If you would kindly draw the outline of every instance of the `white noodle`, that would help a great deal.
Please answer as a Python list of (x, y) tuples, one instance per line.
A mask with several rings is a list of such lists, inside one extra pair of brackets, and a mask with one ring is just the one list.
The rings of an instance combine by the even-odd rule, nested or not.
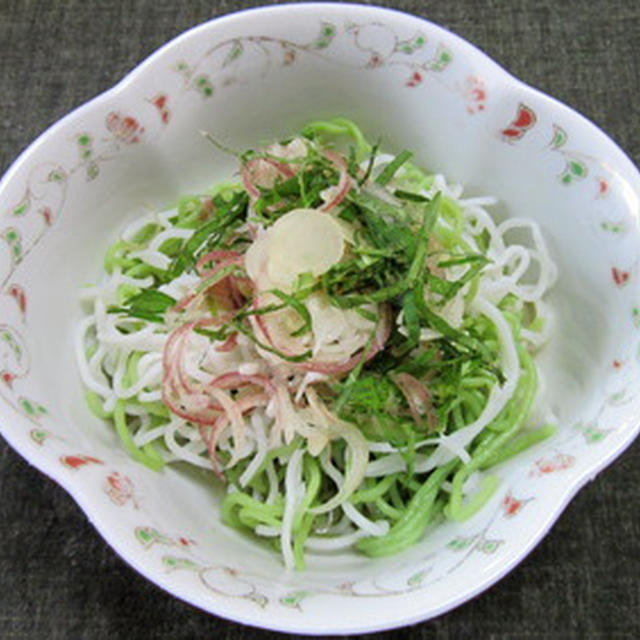
[(279, 491), (277, 474), (275, 470), (273, 462), (269, 462), (266, 468), (267, 477), (269, 482), (269, 492), (267, 497), (265, 501), (267, 505), (273, 504), (279, 495)]
[(282, 532), (282, 527), (274, 527), (266, 525), (257, 525), (254, 530), (256, 534), (265, 537), (279, 537)]
[(179, 432), (177, 425), (178, 419), (173, 419), (166, 425), (164, 435), (164, 440), (167, 447), (178, 459), (192, 464), (199, 467), (211, 470), (212, 466), (210, 460), (199, 455), (187, 446), (181, 446), (176, 439), (176, 432)]
[(84, 384), (91, 390), (107, 398), (112, 395), (112, 391), (106, 383), (106, 379), (102, 381), (97, 380), (86, 359), (85, 337), (88, 329), (94, 326), (95, 323), (93, 317), (88, 317), (82, 320), (76, 332), (74, 344), (76, 357), (79, 367), (81, 377)]
[(239, 478), (239, 483), (243, 488), (249, 483), (262, 464), (268, 452), (268, 445), (266, 429), (266, 420), (263, 412), (254, 411), (250, 417), (250, 422), (256, 445), (256, 453), (243, 473)]
[(293, 569), (295, 565), (292, 547), (292, 531), (295, 514), (298, 507), (304, 495), (306, 488), (302, 480), (302, 461), (304, 453), (303, 449), (297, 449), (292, 455), (287, 465), (285, 477), (285, 502), (284, 511), (282, 519), (282, 529), (280, 537), (281, 543), (281, 549), (285, 566), (289, 569)]
[[(367, 535), (376, 536), (381, 536), (388, 532), (389, 528), (389, 523), (385, 521), (374, 522), (368, 519), (357, 510), (354, 505), (347, 501), (342, 503), (340, 506), (346, 517), (358, 527), (358, 529), (365, 531)], [(328, 449), (325, 449), (320, 456), (320, 463), (322, 468), (338, 487), (343, 486), (343, 475), (333, 464), (328, 454)]]
[(141, 447), (155, 440), (164, 438), (165, 426), (159, 426), (152, 429), (146, 431), (140, 430), (137, 432), (133, 438), (134, 443), (139, 447)]
[(305, 548), (317, 552), (330, 552), (348, 548), (352, 546), (361, 538), (368, 536), (367, 532), (362, 530), (356, 530), (343, 535), (330, 537), (314, 537), (310, 536), (305, 542)]

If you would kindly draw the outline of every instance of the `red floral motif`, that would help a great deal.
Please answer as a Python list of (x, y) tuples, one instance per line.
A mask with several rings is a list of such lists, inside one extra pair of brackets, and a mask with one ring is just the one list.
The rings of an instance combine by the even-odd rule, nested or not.
[(197, 544), (195, 540), (188, 538), (183, 537), (179, 537), (178, 539), (178, 543), (183, 546), (186, 547), (192, 546)]
[(467, 76), (467, 85), (464, 93), (467, 104), (467, 112), (472, 115), (478, 112), (484, 111), (487, 105), (485, 105), (487, 96), (486, 85), (483, 79), (476, 76)]
[(159, 94), (158, 94), (152, 99), (152, 103), (159, 109), (163, 109), (166, 105), (167, 99), (167, 94), (161, 93)]
[(629, 271), (622, 270), (614, 266), (611, 270), (612, 277), (615, 284), (619, 287), (623, 286), (628, 283), (630, 276)]
[(522, 509), (526, 504), (533, 500), (533, 498), (519, 499), (515, 498), (511, 493), (508, 493), (503, 500), (501, 505), (504, 511), (504, 517), (508, 518), (516, 516)]
[(406, 84), (406, 86), (411, 87), (415, 87), (422, 83), (423, 79), (423, 77), (421, 73), (417, 71), (416, 71), (411, 74), (411, 75)]
[(95, 464), (104, 465), (103, 461), (95, 457), (79, 454), (77, 455), (69, 455), (61, 456), (60, 460), (62, 464), (70, 469), (75, 470), (89, 464)]
[(0, 372), (0, 379), (10, 388), (12, 388), (13, 381), (14, 381), (16, 376), (12, 373), (8, 371), (4, 370)]
[(47, 226), (51, 226), (53, 223), (53, 215), (54, 215), (50, 207), (46, 206), (39, 210), (39, 212), (43, 217), (44, 221)]
[(106, 116), (106, 128), (121, 142), (127, 144), (134, 144), (140, 142), (141, 136), (144, 132), (144, 129), (136, 119), (130, 116), (125, 116), (118, 112), (112, 111)]
[(537, 123), (537, 118), (534, 111), (529, 107), (520, 102), (515, 116), (507, 127), (501, 131), (503, 139), (510, 142), (514, 142), (519, 140)]
[(542, 458), (536, 461), (533, 469), (529, 472), (529, 476), (535, 476), (540, 477), (559, 471), (565, 470), (573, 466), (575, 462), (575, 457), (571, 455), (559, 453), (550, 458)]
[(383, 66), (384, 61), (380, 55), (375, 52), (370, 58), (365, 67), (369, 69), (377, 68)]
[(601, 177), (596, 178), (598, 185), (598, 190), (597, 197), (600, 198), (606, 197), (610, 191), (610, 185), (607, 179)]
[(612, 363), (612, 367), (616, 370), (620, 370), (623, 366), (624, 365), (623, 361), (622, 361), (618, 359), (614, 359)]
[(170, 119), (171, 115), (170, 111), (167, 105), (168, 99), (168, 95), (165, 93), (157, 93), (150, 101), (157, 109), (161, 118), (162, 124), (168, 124)]
[(107, 476), (103, 485), (103, 489), (112, 502), (118, 506), (124, 506), (130, 499), (136, 509), (139, 507), (135, 498), (134, 484), (128, 477), (123, 475), (118, 472), (113, 472)]
[(26, 308), (27, 304), (26, 295), (23, 288), (19, 285), (15, 284), (11, 284), (8, 289), (8, 294), (14, 298), (22, 315), (24, 316), (26, 312)]

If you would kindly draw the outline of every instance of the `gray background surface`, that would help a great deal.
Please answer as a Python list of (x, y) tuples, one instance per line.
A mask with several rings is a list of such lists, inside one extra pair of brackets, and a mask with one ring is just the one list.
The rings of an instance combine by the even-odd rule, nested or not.
[[(99, 537), (80, 510), (63, 491), (21, 459), (2, 441), (0, 445), (0, 638), (24, 639), (219, 638), (266, 638), (278, 635), (247, 628), (203, 613), (175, 599), (150, 584), (122, 562)], [(581, 491), (546, 538), (516, 570), (486, 593), (458, 609), (435, 620), (399, 631), (377, 634), (375, 638), (497, 638), (608, 638), (640, 638), (640, 443), (636, 442), (614, 465)], [(128, 2), (87, 0), (0, 0), (0, 172), (4, 172), (15, 157), (30, 141), (69, 110), (111, 86), (153, 50), (188, 27), (229, 11), (270, 2), (137, 0)], [(639, 165), (640, 161), (640, 2), (636, 0), (580, 2), (541, 0), (459, 0), (437, 1), (398, 0), (379, 4), (405, 10), (435, 21), (473, 42), (518, 77), (577, 109), (604, 129)]]

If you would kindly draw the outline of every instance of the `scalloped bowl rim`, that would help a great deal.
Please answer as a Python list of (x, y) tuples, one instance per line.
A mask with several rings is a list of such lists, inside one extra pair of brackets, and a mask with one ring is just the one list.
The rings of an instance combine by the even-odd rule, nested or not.
[[(305, 624), (279, 624), (271, 619), (261, 622), (259, 614), (253, 617), (228, 612), (224, 599), (219, 599), (213, 605), (177, 587), (156, 568), (140, 560), (140, 554), (130, 552), (123, 540), (111, 533), (109, 523), (82, 484), (72, 482), (53, 461), (33, 450), (21, 445), (7, 425), (0, 426), (0, 432), (7, 441), (25, 460), (59, 485), (73, 498), (108, 545), (129, 565), (154, 584), (177, 598), (202, 610), (233, 621), (264, 629), (313, 635), (365, 633), (397, 628), (431, 619), (451, 610), (484, 592), (521, 563), (546, 535), (581, 488), (623, 453), (633, 442), (640, 432), (640, 416), (619, 445), (567, 484), (557, 509), (549, 513), (545, 522), (520, 552), (507, 562), (495, 567), (484, 580), (429, 611), (408, 616), (389, 615), (384, 625), (363, 623), (348, 628), (335, 624), (322, 628), (315, 624), (305, 628)], [(364, 12), (383, 13), (393, 17), (411, 18), (438, 31), (492, 65), (499, 76), (502, 85), (535, 95), (537, 99), (548, 102), (552, 108), (562, 110), (573, 118), (580, 118), (612, 145), (621, 162), (627, 164), (627, 169), (638, 174), (638, 170), (628, 156), (601, 128), (574, 109), (517, 78), (480, 49), (457, 34), (427, 19), (398, 10), (371, 5), (343, 4), (332, 2), (299, 3), (250, 8), (210, 19), (181, 33), (157, 49), (134, 67), (115, 85), (75, 108), (52, 124), (21, 152), (8, 168), (0, 181), (0, 193), (23, 165), (43, 147), (51, 136), (71, 121), (81, 117), (107, 98), (122, 94), (171, 50), (200, 33), (206, 31), (214, 24), (219, 27), (243, 19), (246, 14), (286, 13), (292, 10), (315, 12), (324, 9), (356, 9)]]

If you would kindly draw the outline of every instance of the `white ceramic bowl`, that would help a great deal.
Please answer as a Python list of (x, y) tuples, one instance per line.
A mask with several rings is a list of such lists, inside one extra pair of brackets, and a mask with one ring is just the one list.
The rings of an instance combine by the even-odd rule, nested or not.
[[(13, 165), (0, 184), (0, 419), (3, 435), (22, 455), (69, 491), (104, 537), (125, 560), (162, 588), (207, 611), (241, 622), (281, 630), (318, 634), (363, 632), (407, 624), (440, 614), (487, 588), (517, 564), (543, 536), (578, 489), (624, 450), (637, 435), (640, 412), (640, 283), (638, 270), (640, 174), (615, 144), (577, 113), (514, 79), (471, 45), (433, 24), (397, 12), (354, 5), (285, 5), (228, 16), (192, 29), (157, 52), (111, 90), (73, 112), (43, 134)], [(130, 460), (109, 428), (88, 414), (71, 351), (72, 330), (80, 312), (76, 297), (81, 284), (99, 278), (101, 255), (125, 221), (230, 175), (233, 163), (215, 153), (197, 132), (204, 128), (238, 149), (293, 132), (309, 119), (337, 115), (353, 118), (374, 138), (383, 133), (386, 147), (415, 149), (419, 163), (465, 185), (467, 192), (498, 195), (502, 203), (500, 215), (528, 216), (540, 222), (559, 267), (560, 279), (552, 297), (558, 323), (552, 343), (539, 359), (560, 424), (557, 436), (501, 467), (502, 487), (489, 505), (467, 523), (441, 525), (420, 544), (396, 557), (373, 560), (349, 554), (311, 561), (306, 573), (286, 573), (278, 559), (219, 523), (216, 490), (175, 469), (156, 474)]]

